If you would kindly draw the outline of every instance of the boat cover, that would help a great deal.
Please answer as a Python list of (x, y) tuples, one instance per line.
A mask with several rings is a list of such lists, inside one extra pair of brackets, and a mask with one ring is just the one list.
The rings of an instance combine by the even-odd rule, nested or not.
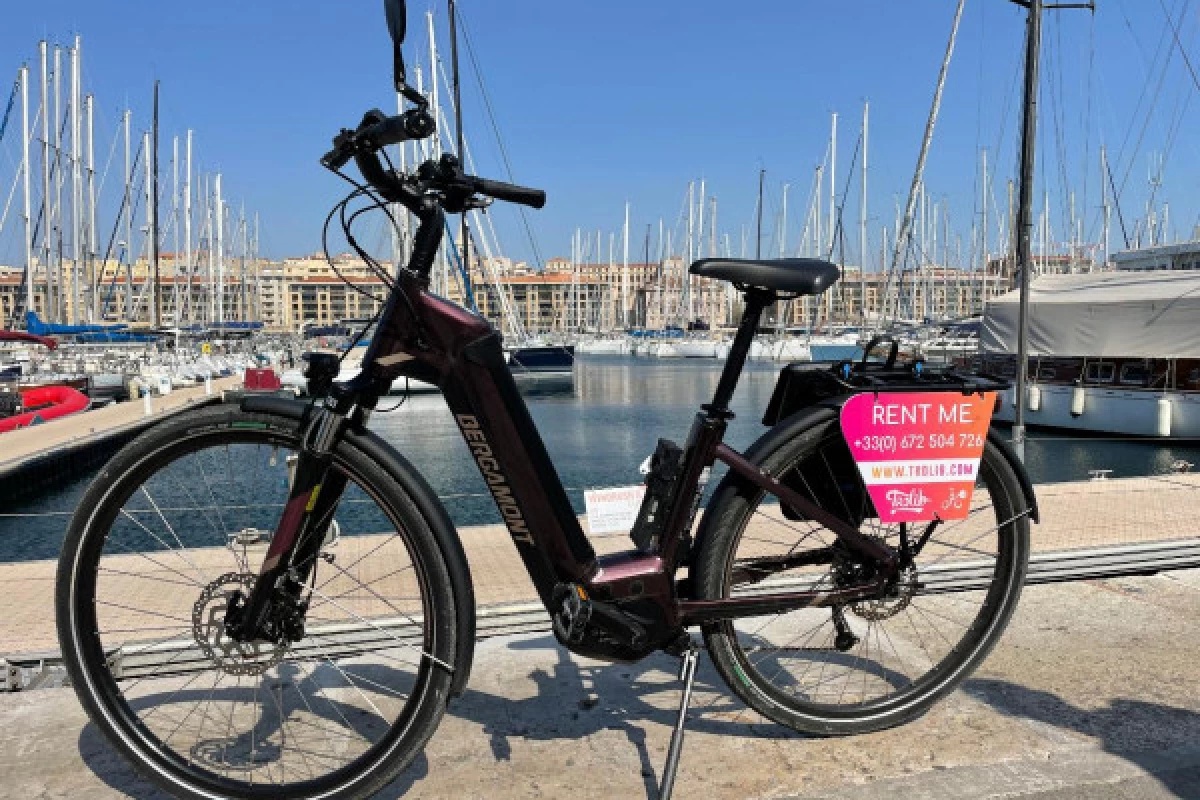
[[(1030, 288), (1028, 352), (1032, 356), (1200, 358), (1200, 271), (1161, 271), (1118, 271), (1084, 274), (1041, 276), (1032, 281)], [(1013, 354), (1017, 353), (1019, 293), (1015, 290), (987, 303), (980, 339), (985, 352)]]

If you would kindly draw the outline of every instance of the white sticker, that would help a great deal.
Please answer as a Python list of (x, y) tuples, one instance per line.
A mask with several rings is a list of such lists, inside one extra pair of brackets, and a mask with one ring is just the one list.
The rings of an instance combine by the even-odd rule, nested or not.
[(632, 528), (639, 512), (646, 487), (642, 485), (629, 486), (585, 491), (585, 501), (590, 534), (626, 532)]

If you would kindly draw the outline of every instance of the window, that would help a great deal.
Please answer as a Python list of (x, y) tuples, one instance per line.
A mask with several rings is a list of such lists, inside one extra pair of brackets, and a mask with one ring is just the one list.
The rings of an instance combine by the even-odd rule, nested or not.
[(1089, 383), (1111, 383), (1115, 375), (1115, 365), (1107, 362), (1097, 362), (1088, 364), (1085, 373), (1085, 381)]
[(1038, 368), (1037, 378), (1040, 380), (1053, 380), (1056, 376), (1056, 370), (1054, 367), (1046, 366), (1042, 366)]
[(1152, 376), (1151, 368), (1146, 363), (1127, 363), (1122, 366), (1120, 374), (1120, 382), (1122, 385), (1145, 386), (1148, 384)]

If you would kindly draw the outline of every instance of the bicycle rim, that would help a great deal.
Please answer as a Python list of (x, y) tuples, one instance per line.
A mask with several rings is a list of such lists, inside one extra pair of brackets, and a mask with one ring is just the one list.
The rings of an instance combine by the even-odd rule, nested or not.
[(75, 554), (70, 609), (76, 660), (98, 712), (116, 736), (161, 778), (196, 791), (243, 796), (320, 796), (342, 790), (394, 759), (428, 690), (435, 633), (427, 574), (404, 516), (350, 461), (336, 456), (332, 467), (347, 477), (347, 487), (310, 582), (304, 636), (295, 644), (243, 646), (229, 640), (221, 624), (231, 593), (251, 586), (289, 491), (289, 455), (295, 455), (293, 439), (250, 428), (162, 443), (117, 478), (89, 514)]
[[(1010, 470), (997, 451), (988, 448), (965, 520), (936, 524), (884, 524), (878, 519), (837, 426), (833, 424), (812, 444), (782, 452), (769, 471), (831, 513), (858, 526), (861, 531), (894, 548), (925, 540), (911, 567), (903, 571), (889, 595), (836, 608), (812, 608), (714, 625), (727, 652), (733, 687), (763, 713), (788, 725), (811, 729), (829, 721), (863, 722), (863, 730), (887, 727), (917, 714), (964, 678), (997, 640), (1018, 598), (1027, 551), (1025, 509), (1000, 471)], [(768, 592), (816, 591), (862, 584), (858, 563), (827, 528), (787, 511), (761, 492), (740, 499), (721, 579), (721, 595), (736, 597)], [(835, 554), (826, 561), (783, 571), (760, 569), (766, 558), (832, 550)]]

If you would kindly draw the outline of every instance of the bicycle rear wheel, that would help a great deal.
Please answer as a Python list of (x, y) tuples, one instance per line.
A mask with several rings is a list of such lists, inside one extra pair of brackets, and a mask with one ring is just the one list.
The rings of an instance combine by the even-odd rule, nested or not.
[[(990, 441), (984, 452), (968, 519), (928, 527), (928, 523), (884, 524), (876, 517), (834, 414), (822, 409), (794, 419), (771, 432), (751, 451), (757, 465), (857, 529), (897, 549), (905, 539), (913, 545), (930, 531), (911, 568), (904, 570), (889, 595), (833, 608), (811, 608), (708, 625), (703, 631), (715, 666), (731, 689), (758, 713), (797, 730), (824, 735), (856, 734), (891, 727), (915, 719), (968, 676), (997, 642), (1017, 604), (1028, 564), (1029, 509), (1015, 473), (1002, 453)], [(717, 491), (704, 518), (694, 580), (700, 599), (719, 599), (767, 592), (814, 591), (861, 584), (861, 566), (831, 531), (784, 508), (749, 483), (730, 475)], [(778, 568), (778, 556), (810, 555), (812, 563), (783, 571)]]
[(244, 645), (229, 639), (222, 624), (233, 591), (249, 592), (289, 492), (289, 464), (300, 447), (296, 421), (223, 407), (182, 416), (148, 432), (120, 452), (89, 487), (70, 525), (59, 568), (57, 595), (59, 637), (71, 681), (91, 718), (113, 744), (147, 776), (178, 797), (364, 798), (379, 790), (415, 758), (442, 716), (455, 663), (456, 617), (446, 562), (417, 506), (388, 473), (345, 440), (335, 451), (332, 468), (346, 479), (346, 489), (320, 553), (308, 588), (303, 637), (291, 643)]

